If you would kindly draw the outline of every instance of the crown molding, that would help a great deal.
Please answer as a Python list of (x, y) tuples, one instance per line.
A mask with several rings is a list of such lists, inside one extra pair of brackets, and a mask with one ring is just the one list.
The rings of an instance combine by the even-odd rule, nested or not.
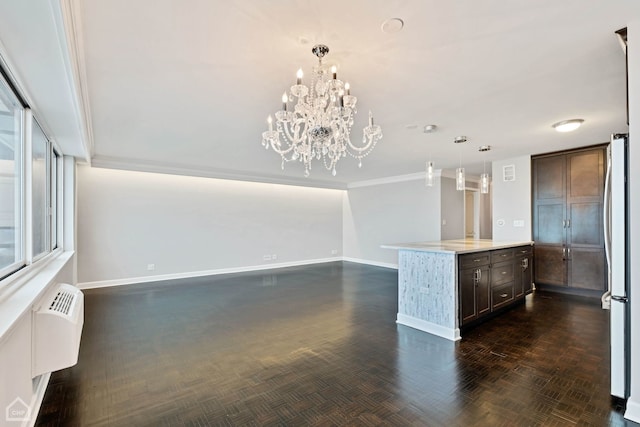
[(55, 19), (61, 51), (67, 53), (64, 63), (67, 70), (68, 81), (77, 116), (79, 120), (83, 137), (82, 143), (85, 153), (85, 161), (90, 163), (94, 148), (94, 143), (87, 75), (84, 51), (80, 0), (50, 0), (53, 10), (60, 13), (55, 13)]
[[(358, 181), (347, 184), (348, 189), (388, 184), (411, 181), (420, 180), (425, 180), (425, 172), (419, 172), (410, 174), (393, 176), (368, 180)], [(441, 170), (434, 171), (434, 176), (439, 177), (441, 173)]]
[(290, 178), (281, 176), (248, 174), (235, 171), (202, 167), (193, 165), (156, 162), (144, 160), (132, 159), (104, 156), (94, 156), (91, 161), (91, 166), (101, 168), (156, 173), (186, 176), (202, 177), (216, 179), (220, 179), (255, 182), (306, 187), (346, 190), (347, 188), (346, 183), (317, 180), (305, 178)]

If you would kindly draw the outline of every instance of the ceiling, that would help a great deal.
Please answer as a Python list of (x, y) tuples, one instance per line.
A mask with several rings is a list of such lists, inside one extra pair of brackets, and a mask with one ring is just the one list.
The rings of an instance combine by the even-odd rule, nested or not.
[[(0, 38), (3, 57), (20, 80), (50, 134), (65, 151), (99, 166), (341, 188), (351, 183), (422, 172), (428, 158), (439, 168), (456, 168), (460, 162), (472, 172), (482, 172), (483, 162), (606, 142), (612, 132), (627, 132), (624, 55), (614, 32), (640, 16), (640, 3), (635, 0), (476, 0), (441, 1), (337, 0), (222, 1), (200, 0), (50, 0), (27, 0), (0, 5)], [(353, 94), (358, 97), (358, 111), (351, 138), (358, 143), (369, 109), (383, 130), (384, 137), (360, 168), (350, 156), (339, 162), (335, 178), (318, 163), (305, 179), (302, 164), (290, 162), (282, 172), (279, 155), (260, 146), (267, 116), (281, 107), (281, 93), (293, 83), (298, 67), (308, 72), (317, 61), (310, 51), (315, 43), (327, 44), (331, 50), (324, 63), (337, 65), (340, 78), (350, 81)], [(559, 134), (550, 127), (556, 121), (581, 117), (586, 123), (574, 133)], [(387, 18), (401, 18), (405, 24), (401, 32), (385, 34), (380, 27)], [(421, 130), (428, 124), (438, 125), (437, 132), (426, 134)], [(459, 134), (468, 137), (466, 145), (452, 143)], [(492, 145), (489, 153), (478, 153), (479, 145)], [(33, 70), (44, 63), (47, 73)], [(25, 29), (21, 19), (31, 23)]]

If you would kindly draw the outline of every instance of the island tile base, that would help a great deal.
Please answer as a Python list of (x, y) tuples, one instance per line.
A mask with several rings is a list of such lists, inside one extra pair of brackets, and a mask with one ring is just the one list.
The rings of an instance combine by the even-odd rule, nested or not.
[(399, 263), (399, 293), (397, 323), (405, 325), (452, 340), (460, 340), (460, 331), (458, 327), (458, 305), (457, 284), (456, 253), (427, 252), (408, 250), (400, 250), (398, 255)]

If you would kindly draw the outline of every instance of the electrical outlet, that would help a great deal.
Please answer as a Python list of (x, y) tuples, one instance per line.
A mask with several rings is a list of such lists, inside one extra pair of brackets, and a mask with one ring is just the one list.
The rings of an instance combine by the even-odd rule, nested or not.
[(272, 254), (271, 256), (271, 260), (277, 260), (277, 254)]
[(150, 271), (156, 270), (155, 269), (155, 264), (148, 264), (147, 266), (147, 270)]
[(446, 220), (443, 219), (442, 221), (442, 225), (445, 226), (446, 226), (447, 223)]
[(263, 255), (263, 261), (271, 261), (271, 255)]
[(332, 249), (331, 252), (332, 255), (336, 255), (338, 252), (338, 250), (336, 249)]
[(513, 227), (524, 227), (524, 220), (514, 220), (513, 223)]

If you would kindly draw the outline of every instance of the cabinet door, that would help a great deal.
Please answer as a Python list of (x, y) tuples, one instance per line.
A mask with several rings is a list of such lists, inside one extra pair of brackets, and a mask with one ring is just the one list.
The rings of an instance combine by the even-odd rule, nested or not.
[(521, 277), (523, 292), (525, 295), (532, 292), (533, 274), (534, 265), (533, 264), (533, 256), (527, 256), (522, 259), (523, 263), (521, 267), (522, 268)]
[(459, 275), (460, 297), (459, 296), (460, 306), (460, 318), (461, 326), (473, 320), (477, 317), (476, 304), (476, 290), (475, 292), (476, 282), (477, 268), (461, 269)]
[(564, 244), (566, 232), (565, 226), (566, 212), (566, 159), (564, 155), (536, 158), (533, 163), (534, 174), (533, 179), (533, 196), (534, 200), (533, 213), (533, 235), (536, 242), (551, 244)]
[(491, 308), (490, 293), (490, 270), (489, 266), (484, 266), (477, 269), (480, 271), (479, 275), (479, 279), (476, 283), (476, 303), (478, 317), (486, 313), (490, 312)]
[(607, 268), (604, 250), (600, 249), (578, 248), (568, 248), (568, 281), (570, 286), (575, 288), (604, 291), (607, 286)]
[(515, 289), (514, 288), (515, 298), (519, 298), (531, 292), (532, 288), (532, 255), (524, 255), (516, 259), (517, 261), (514, 267), (515, 271), (514, 273), (515, 277), (514, 279)]
[(563, 251), (564, 247), (558, 246), (536, 245), (534, 249), (535, 253), (535, 283), (563, 286), (567, 286), (565, 253)]
[(475, 268), (461, 269), (459, 273), (460, 295), (460, 323), (463, 325), (478, 318), (478, 316), (482, 315), (490, 311), (489, 290), (489, 266)]
[(606, 288), (606, 263), (604, 251), (603, 214), (604, 166), (605, 153), (604, 149), (595, 149), (587, 151), (567, 154), (567, 207), (568, 213), (567, 236), (567, 278), (569, 287), (602, 291)]

